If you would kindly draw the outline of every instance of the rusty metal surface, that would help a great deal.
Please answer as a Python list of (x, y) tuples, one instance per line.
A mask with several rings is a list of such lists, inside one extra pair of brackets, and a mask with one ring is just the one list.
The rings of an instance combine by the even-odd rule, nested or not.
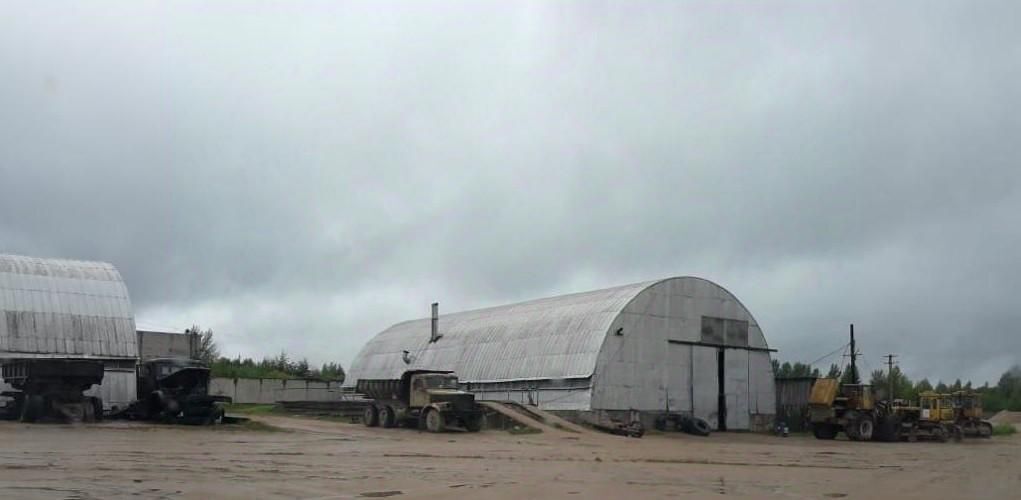
[(106, 263), (0, 255), (0, 356), (73, 356), (103, 358), (133, 358), (137, 356), (135, 324), (127, 288), (115, 267)]

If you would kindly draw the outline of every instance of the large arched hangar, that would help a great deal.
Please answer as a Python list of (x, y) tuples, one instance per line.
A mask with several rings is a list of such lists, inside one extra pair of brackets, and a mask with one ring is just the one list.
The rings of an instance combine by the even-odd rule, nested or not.
[(708, 420), (713, 427), (737, 430), (769, 428), (775, 412), (775, 391), (768, 344), (756, 319), (733, 294), (711, 281), (694, 277), (677, 277), (439, 316), (441, 338), (432, 343), (430, 318), (397, 323), (372, 338), (354, 360), (345, 385), (353, 387), (359, 379), (395, 378), (408, 369), (451, 369), (482, 399), (510, 399), (534, 403), (553, 411), (594, 413), (598, 417), (619, 417), (636, 410), (647, 420), (666, 410), (693, 414)]

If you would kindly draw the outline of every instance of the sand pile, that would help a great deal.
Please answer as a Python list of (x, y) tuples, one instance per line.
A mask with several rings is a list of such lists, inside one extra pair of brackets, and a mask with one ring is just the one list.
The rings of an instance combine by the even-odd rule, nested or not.
[(1008, 424), (1012, 424), (1021, 431), (1021, 412), (1002, 410), (988, 420), (995, 425)]

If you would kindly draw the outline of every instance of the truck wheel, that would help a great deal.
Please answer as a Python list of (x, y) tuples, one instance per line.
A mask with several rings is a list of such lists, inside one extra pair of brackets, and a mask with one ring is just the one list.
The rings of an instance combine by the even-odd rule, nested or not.
[(23, 422), (32, 423), (37, 421), (45, 412), (45, 398), (40, 395), (30, 395), (25, 396), (22, 409), (21, 420)]
[(483, 417), (479, 416), (480, 417), (471, 417), (464, 420), (465, 428), (470, 432), (478, 432), (481, 430)]
[(385, 406), (379, 409), (379, 416), (380, 424), (385, 428), (392, 428), (397, 425), (396, 414), (394, 410), (391, 406)]
[(363, 415), (363, 422), (365, 426), (370, 427), (377, 427), (379, 424), (379, 412), (376, 407), (370, 404), (366, 406)]
[[(86, 423), (95, 423), (95, 408), (90, 398), (85, 398), (83, 402), (79, 405), (75, 406), (80, 409), (81, 413), (81, 422)], [(69, 418), (70, 422), (75, 422), (75, 417)], [(76, 414), (77, 410), (75, 410)]]
[(824, 423), (819, 423), (812, 426), (813, 434), (817, 439), (826, 440), (830, 440), (835, 439), (837, 432), (836, 426)]
[(426, 427), (429, 432), (438, 433), (444, 431), (444, 421), (443, 417), (439, 411), (434, 409), (429, 409), (426, 415)]
[(222, 406), (218, 404), (214, 404), (210, 411), (209, 415), (203, 420), (202, 425), (218, 425), (222, 423), (225, 414), (225, 410)]
[(102, 400), (98, 397), (91, 397), (90, 399), (93, 407), (94, 421), (98, 422), (103, 420), (104, 414), (104, 410)]

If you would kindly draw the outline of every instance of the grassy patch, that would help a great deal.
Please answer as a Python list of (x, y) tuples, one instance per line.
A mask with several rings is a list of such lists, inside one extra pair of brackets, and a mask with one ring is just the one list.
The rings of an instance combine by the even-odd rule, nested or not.
[(246, 420), (238, 423), (223, 424), (210, 427), (204, 427), (218, 431), (231, 432), (243, 431), (264, 432), (288, 432), (288, 430), (258, 421), (250, 420)]
[(268, 414), (277, 413), (278, 411), (277, 405), (273, 404), (230, 404), (225, 407), (226, 413), (233, 414), (249, 415)]
[(1013, 425), (1009, 424), (1000, 424), (993, 427), (993, 435), (1011, 435), (1016, 433), (1017, 429)]

